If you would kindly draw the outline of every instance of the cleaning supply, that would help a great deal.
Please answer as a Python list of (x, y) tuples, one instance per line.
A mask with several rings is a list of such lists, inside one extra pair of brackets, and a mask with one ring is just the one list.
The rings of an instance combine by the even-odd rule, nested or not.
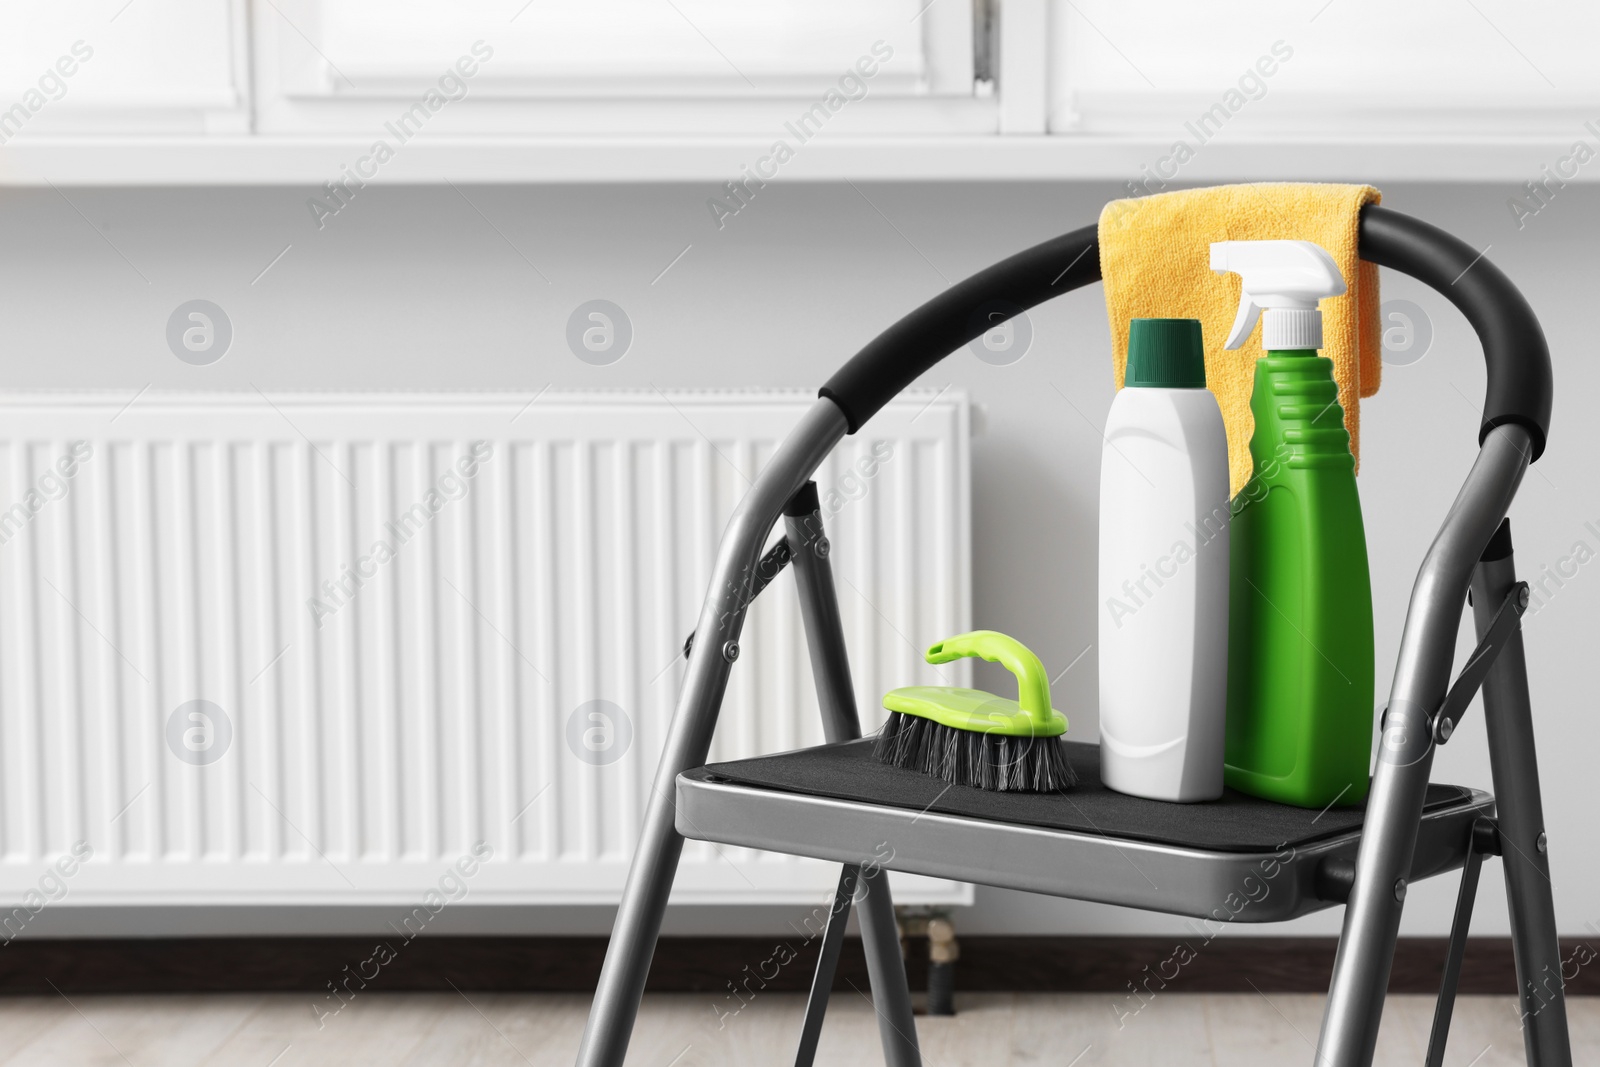
[(968, 656), (1002, 664), (1017, 678), (1018, 700), (1009, 700), (981, 690), (957, 687), (920, 686), (895, 689), (884, 696), (884, 707), (891, 712), (877, 739), (873, 754), (884, 763), (913, 770), (954, 783), (995, 791), (1055, 792), (1069, 787), (1076, 782), (1061, 741), (1068, 720), (1051, 706), (1049, 677), (1037, 656), (1013, 637), (994, 631), (980, 630), (954, 636), (931, 646), (924, 657), (931, 664), (947, 663)]
[(1354, 804), (1366, 796), (1372, 736), (1374, 645), (1370, 580), (1363, 523), (1351, 451), (1331, 361), (1316, 354), (1323, 341), (1320, 300), (1343, 293), (1346, 285), (1331, 255), (1307, 241), (1230, 241), (1211, 244), (1211, 269), (1241, 275), (1241, 296), (1227, 348), (1242, 346), (1260, 316), (1265, 356), (1256, 362), (1253, 396), (1252, 478), (1233, 500), (1226, 766), (1226, 784), (1243, 792), (1303, 807)]
[(1313, 241), (1330, 251), (1349, 285), (1348, 295), (1326, 302), (1323, 354), (1331, 360), (1353, 453), (1359, 463), (1359, 400), (1377, 393), (1382, 356), (1378, 267), (1359, 258), (1360, 209), (1382, 199), (1371, 186), (1303, 183), (1252, 183), (1178, 191), (1108, 203), (1101, 213), (1098, 230), (1098, 250), (1113, 348), (1116, 386), (1123, 385), (1128, 324), (1133, 317), (1199, 317), (1207, 343), (1207, 384), (1218, 399), (1229, 436), (1230, 493), (1236, 495), (1252, 475), (1248, 444), (1254, 426), (1250, 403), (1256, 361), (1262, 353), (1252, 338), (1236, 351), (1223, 350), (1220, 342), (1237, 306), (1237, 292), (1229, 285), (1218, 285), (1209, 271), (1205, 251), (1211, 243), (1225, 240), (1298, 239)]
[(1104, 434), (1100, 490), (1099, 549), (1099, 688), (1102, 780), (1111, 789), (1153, 799), (1188, 802), (1221, 797), (1226, 706), (1229, 578), (1229, 485), (1226, 431), (1216, 397), (1207, 389), (1201, 323), (1193, 319), (1135, 319), (1130, 322), (1126, 382), (1113, 401)]

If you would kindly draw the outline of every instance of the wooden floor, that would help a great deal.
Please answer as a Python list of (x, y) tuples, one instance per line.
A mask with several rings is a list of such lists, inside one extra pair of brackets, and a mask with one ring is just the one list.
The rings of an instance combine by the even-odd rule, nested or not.
[[(488, 994), (451, 995), (363, 993), (336, 1015), (318, 1021), (311, 997), (291, 995), (0, 998), (0, 1064), (59, 1067), (279, 1067), (389, 1065), (571, 1065), (588, 1007), (585, 996)], [(918, 1019), (927, 1067), (1090, 1067), (1094, 1065), (1269, 1065), (1311, 1064), (1323, 997), (1312, 995), (1161, 995), (1118, 1023), (1113, 996), (1089, 994), (975, 994), (958, 1000), (958, 1017)], [(789, 1059), (802, 1001), (796, 994), (761, 995), (736, 1014), (717, 1018), (732, 1005), (706, 995), (676, 994), (647, 997), (628, 1062), (645, 1067), (784, 1064)], [(1473, 997), (1461, 1000), (1446, 1063), (1452, 1067), (1493, 1067), (1523, 1063), (1520, 1033), (1511, 998)], [(837, 993), (816, 1062), (829, 1065), (880, 1064), (875, 1016), (863, 995)], [(1432, 1015), (1429, 997), (1391, 997), (1376, 1063), (1414, 1067), (1422, 1062)], [(1576, 1063), (1600, 1063), (1600, 998), (1576, 998), (1569, 1005)]]

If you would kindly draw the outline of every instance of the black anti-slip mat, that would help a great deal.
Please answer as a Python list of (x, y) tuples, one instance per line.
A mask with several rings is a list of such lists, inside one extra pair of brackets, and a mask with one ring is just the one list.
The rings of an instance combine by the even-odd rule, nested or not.
[[(719, 778), (749, 786), (986, 820), (1228, 852), (1265, 852), (1292, 845), (1297, 847), (1360, 827), (1365, 806), (1334, 808), (1321, 812), (1279, 804), (1227, 790), (1218, 801), (1196, 804), (1174, 804), (1133, 797), (1111, 791), (1100, 782), (1098, 745), (1067, 742), (1068, 756), (1079, 784), (1062, 794), (1001, 793), (945, 783), (913, 771), (886, 766), (874, 758), (871, 739), (707, 766), (686, 773), (692, 779)], [(1430, 785), (1426, 797), (1427, 811), (1466, 801), (1471, 791), (1458, 786)]]

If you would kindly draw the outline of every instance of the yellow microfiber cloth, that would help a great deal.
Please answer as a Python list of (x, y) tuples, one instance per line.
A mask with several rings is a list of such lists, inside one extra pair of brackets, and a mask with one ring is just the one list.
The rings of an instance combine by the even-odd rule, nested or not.
[(1239, 350), (1223, 349), (1240, 300), (1242, 282), (1238, 274), (1213, 274), (1208, 249), (1216, 241), (1292, 239), (1316, 242), (1330, 253), (1347, 282), (1347, 294), (1323, 301), (1323, 355), (1330, 357), (1353, 453), (1359, 466), (1359, 399), (1375, 395), (1380, 381), (1381, 331), (1377, 266), (1358, 259), (1358, 216), (1361, 206), (1381, 201), (1379, 190), (1366, 185), (1262, 183), (1187, 190), (1109, 202), (1101, 213), (1098, 229), (1100, 261), (1113, 345), (1116, 386), (1123, 387), (1130, 318), (1197, 318), (1202, 322), (1207, 383), (1218, 399), (1227, 429), (1232, 494), (1237, 494), (1253, 474), (1249, 443), (1255, 425), (1250, 407), (1255, 362), (1262, 354), (1259, 327)]

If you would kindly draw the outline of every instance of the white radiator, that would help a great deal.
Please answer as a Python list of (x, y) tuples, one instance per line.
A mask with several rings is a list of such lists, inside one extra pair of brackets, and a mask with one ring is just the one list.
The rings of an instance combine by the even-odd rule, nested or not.
[[(476, 903), (593, 903), (617, 900), (683, 670), (680, 646), (698, 614), (717, 540), (737, 498), (813, 398), (793, 393), (367, 395), (145, 394), (6, 394), (0, 397), (0, 908), (33, 891), (71, 903), (350, 904), (415, 901), (473, 849), (490, 857), (464, 881)], [(965, 398), (950, 392), (901, 398), (840, 447), (819, 474), (862, 717), (875, 728), (886, 688), (936, 681), (917, 650), (969, 626), (968, 414)], [(821, 733), (792, 580), (786, 573), (752, 607), (711, 758), (723, 759), (820, 743)], [(689, 842), (673, 898), (679, 902), (817, 902), (837, 877), (832, 865)], [(970, 902), (970, 887), (910, 877), (895, 882), (905, 901)], [(76, 847), (86, 862), (45, 866)]]

